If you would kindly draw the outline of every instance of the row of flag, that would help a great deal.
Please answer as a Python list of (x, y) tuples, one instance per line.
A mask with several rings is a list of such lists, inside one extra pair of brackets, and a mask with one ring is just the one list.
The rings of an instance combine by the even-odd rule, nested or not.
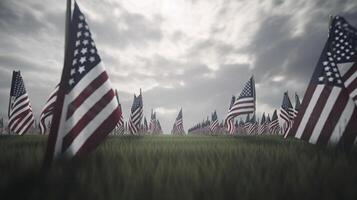
[[(279, 134), (299, 138), (313, 143), (324, 144), (335, 143), (345, 147), (349, 147), (356, 143), (357, 125), (357, 74), (356, 58), (357, 46), (357, 31), (341, 17), (337, 16), (332, 19), (326, 44), (301, 104), (297, 95), (294, 109), (286, 92), (279, 114), (275, 110), (272, 116), (263, 114), (260, 121), (256, 119), (256, 98), (254, 77), (249, 78), (238, 97), (233, 96), (226, 116), (223, 122), (219, 123), (216, 111), (212, 113), (211, 120), (207, 120), (189, 129), (189, 133), (198, 133), (198, 129), (213, 133), (226, 130), (228, 134)], [(131, 134), (149, 133), (153, 134), (162, 132), (160, 123), (156, 118), (156, 113), (152, 111), (149, 125), (143, 117), (143, 104), (142, 93), (135, 95), (128, 122), (124, 123), (121, 105), (119, 101), (118, 94), (111, 85), (108, 74), (103, 66), (87, 22), (76, 1), (72, 10), (72, 0), (67, 0), (64, 65), (60, 82), (49, 98), (41, 114), (41, 131), (46, 132), (45, 119), (52, 115), (44, 165), (48, 166), (55, 160), (63, 158), (69, 158), (86, 154), (91, 151), (109, 134), (114, 130), (120, 131), (125, 130)], [(14, 71), (11, 87), (8, 113), (10, 130), (21, 135), (25, 133), (35, 122), (30, 103), (20, 72)], [(177, 135), (184, 135), (183, 114), (181, 108), (173, 125), (172, 134)], [(246, 121), (234, 119), (246, 115)], [(279, 125), (279, 116), (283, 125)]]

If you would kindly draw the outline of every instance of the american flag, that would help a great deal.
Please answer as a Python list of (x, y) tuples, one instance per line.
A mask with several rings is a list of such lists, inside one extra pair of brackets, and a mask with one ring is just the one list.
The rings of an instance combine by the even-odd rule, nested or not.
[(39, 124), (41, 134), (45, 134), (46, 132), (46, 124), (45, 120), (49, 117), (53, 116), (53, 110), (56, 102), (59, 85), (57, 85), (52, 93), (50, 94), (48, 99), (43, 109), (42, 110), (39, 121), (40, 121)]
[(185, 134), (183, 126), (183, 121), (182, 108), (181, 108), (179, 113), (178, 114), (178, 115), (173, 126), (172, 133), (174, 135), (183, 135)]
[(297, 93), (295, 93), (295, 106), (293, 110), (292, 111), (292, 115), (294, 119), (297, 115), (298, 113), (298, 111), (299, 109), (301, 104), (300, 99)]
[(116, 97), (118, 105), (118, 108), (120, 112), (119, 120), (116, 126), (117, 131), (116, 129), (116, 131), (117, 133), (122, 135), (123, 133), (124, 135), (124, 122), (122, 110), (121, 105), (119, 99), (118, 91), (116, 89), (115, 91)]
[(245, 134), (248, 134), (248, 132), (250, 125), (250, 117), (248, 113), (246, 116), (246, 119), (242, 128)]
[(157, 118), (157, 126), (156, 124), (157, 128), (157, 134), (162, 134), (163, 133), (160, 122)]
[(356, 30), (345, 21), (342, 17), (336, 16), (332, 20), (327, 41), (323, 50), (305, 94), (298, 114), (295, 119), (294, 124), (288, 135), (299, 138), (314, 144), (337, 144), (344, 147), (349, 148), (356, 142), (357, 126), (357, 110), (354, 101), (355, 82), (356, 66), (356, 55), (357, 43)]
[(8, 113), (9, 119), (8, 126), (11, 131), (21, 135), (25, 134), (34, 124), (34, 118), (28, 95), (26, 91), (24, 83), (20, 73), (20, 71), (13, 71), (12, 81), (10, 93), (9, 108)]
[(272, 117), (269, 127), (269, 132), (272, 134), (279, 134), (280, 128), (279, 121), (277, 113), (277, 110), (275, 110), (272, 116)]
[(148, 130), (148, 124), (146, 118), (147, 117), (144, 117), (143, 128), (143, 132), (146, 134)]
[(268, 121), (266, 120), (265, 113), (263, 113), (259, 128), (259, 134), (266, 134), (267, 132), (268, 123), (267, 123)]
[(68, 158), (85, 154), (94, 149), (115, 127), (118, 122), (121, 115), (116, 98), (107, 74), (104, 68), (101, 64), (101, 60), (98, 54), (87, 23), (76, 2), (74, 4), (74, 9), (71, 18), (71, 2), (67, 0), (67, 19), (66, 28), (65, 61), (53, 116), (45, 160), (45, 166), (50, 164), (54, 160), (63, 157)]
[[(229, 119), (226, 123), (227, 125), (227, 129), (230, 135), (231, 133), (231, 135), (235, 132), (234, 119), (234, 118)], [(231, 99), (231, 101), (229, 109), (230, 110), (234, 104), (236, 99), (237, 98), (233, 95)]]
[(254, 114), (253, 116), (250, 120), (248, 130), (248, 134), (250, 135), (254, 135), (258, 133), (258, 121), (257, 123), (256, 118)]
[(212, 113), (210, 127), (210, 131), (213, 133), (217, 130), (219, 122), (218, 123), (218, 119), (216, 111), (215, 111)]
[(151, 134), (155, 134), (157, 131), (157, 127), (156, 114), (152, 109), (151, 111), (151, 115), (149, 127), (149, 131)]
[(282, 127), (284, 127), (282, 134), (284, 135), (284, 138), (292, 126), (294, 117), (293, 112), (294, 114), (294, 110), (287, 92), (285, 92), (283, 96), (282, 107), (281, 105), (280, 112), (280, 117), (283, 121), (283, 123)]
[[(254, 113), (255, 111), (255, 86), (254, 79), (252, 76), (249, 81), (245, 83), (243, 89), (238, 98), (236, 98), (225, 119), (226, 124), (237, 116), (244, 114)], [(229, 124), (228, 127), (228, 131), (231, 132), (229, 128)]]
[(131, 134), (137, 134), (140, 129), (141, 119), (142, 121), (143, 115), (143, 107), (142, 94), (140, 89), (140, 93), (139, 96), (136, 97), (135, 93), (133, 103), (131, 109), (131, 115), (130, 115), (128, 127)]

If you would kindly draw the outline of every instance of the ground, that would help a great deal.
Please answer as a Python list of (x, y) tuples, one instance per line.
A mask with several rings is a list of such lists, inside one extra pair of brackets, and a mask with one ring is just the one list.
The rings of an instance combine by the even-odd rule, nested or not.
[(0, 136), (0, 185), (1, 199), (103, 199), (107, 200), (114, 199), (178, 199), (182, 200), (195, 199), (322, 199), (357, 199), (357, 149), (347, 152), (337, 149), (312, 145), (293, 139), (286, 140), (278, 136), (167, 136), (109, 137), (93, 152), (87, 156), (70, 161), (57, 163), (48, 172), (44, 173), (41, 168), (47, 137), (43, 136)]

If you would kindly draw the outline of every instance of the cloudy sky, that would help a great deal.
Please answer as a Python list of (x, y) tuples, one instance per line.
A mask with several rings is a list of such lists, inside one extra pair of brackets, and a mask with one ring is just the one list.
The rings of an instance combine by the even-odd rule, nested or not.
[[(283, 91), (288, 90), (292, 98), (295, 91), (302, 97), (327, 36), (329, 15), (343, 15), (352, 25), (357, 26), (357, 1), (353, 0), (77, 0), (81, 10), (85, 14), (102, 60), (109, 74), (111, 81), (118, 90), (124, 113), (124, 119), (128, 118), (134, 92), (139, 94), (139, 88), (143, 89), (144, 115), (149, 118), (151, 109), (155, 109), (165, 132), (170, 131), (178, 111), (182, 106), (185, 129), (206, 118), (213, 110), (217, 110), (219, 119), (223, 119), (227, 112), (231, 96), (240, 92), (244, 83), (254, 74), (256, 82), (257, 104), (258, 113), (271, 112), (281, 104)], [(51, 0), (0, 0), (0, 114), (5, 117), (7, 112), (12, 70), (21, 70), (35, 115), (38, 117), (47, 97), (59, 80), (63, 64), (64, 38), (65, 1)]]

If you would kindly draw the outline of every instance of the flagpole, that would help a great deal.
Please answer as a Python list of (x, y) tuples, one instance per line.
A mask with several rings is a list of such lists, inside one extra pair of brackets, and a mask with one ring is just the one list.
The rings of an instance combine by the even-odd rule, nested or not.
[(70, 71), (70, 67), (66, 67), (70, 65), (70, 57), (73, 56), (69, 54), (69, 48), (71, 48), (69, 45), (70, 41), (70, 37), (71, 13), (71, 6), (72, 2), (71, 0), (67, 0), (66, 6), (65, 27), (65, 37), (64, 60), (64, 64), (61, 77), (61, 82), (60, 82), (57, 96), (56, 103), (54, 107), (54, 112), (51, 125), (50, 132), (48, 138), (46, 153), (44, 159), (43, 168), (49, 168), (51, 164), (53, 159), (56, 141), (58, 133), (59, 126), (62, 110), (64, 99), (66, 89), (68, 84), (64, 81), (68, 80)]

